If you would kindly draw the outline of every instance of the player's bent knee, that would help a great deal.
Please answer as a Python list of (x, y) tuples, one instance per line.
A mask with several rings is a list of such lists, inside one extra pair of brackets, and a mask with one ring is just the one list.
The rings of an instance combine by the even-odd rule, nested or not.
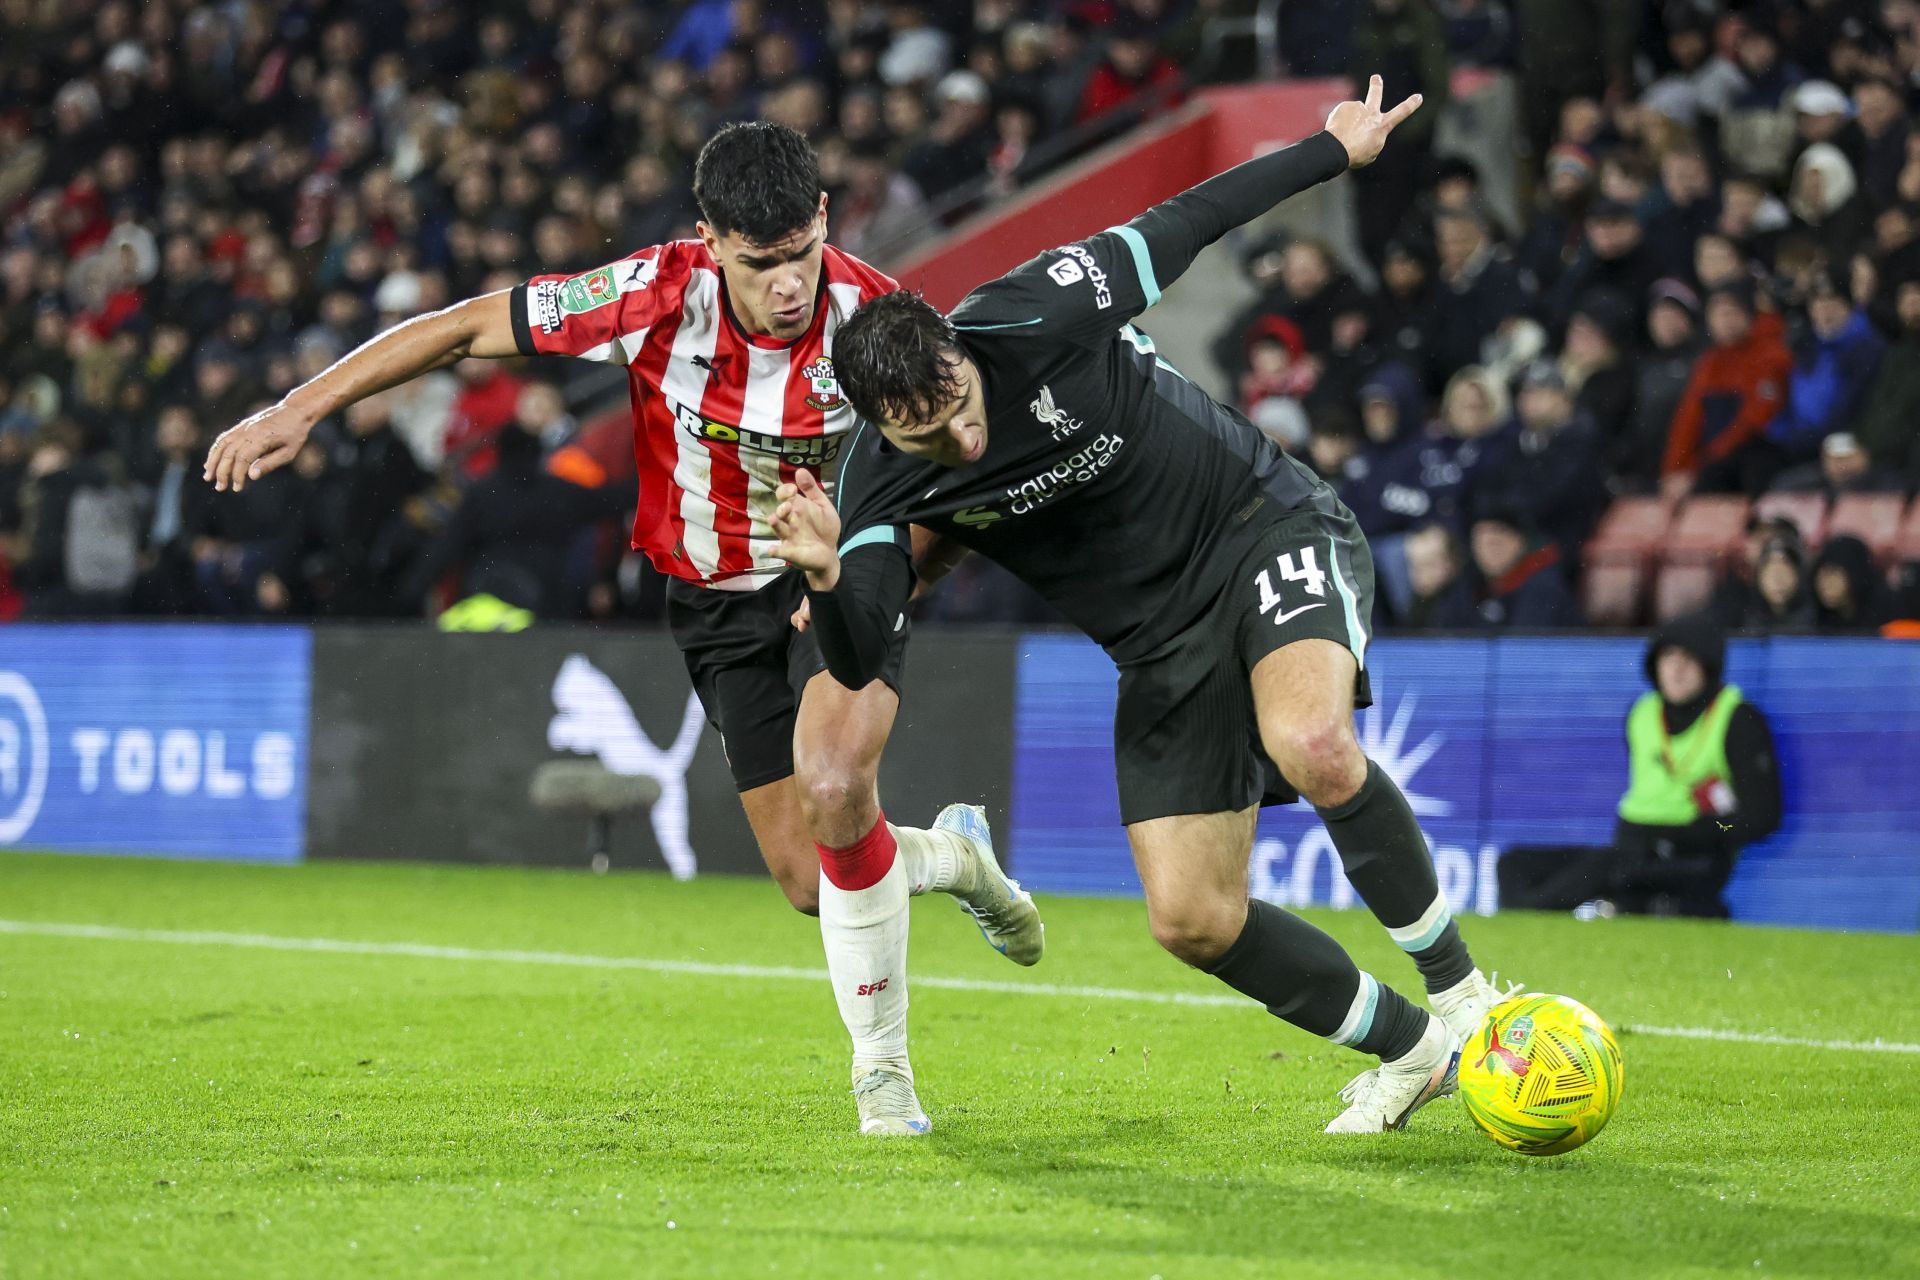
[(1269, 727), (1264, 735), (1275, 762), (1290, 783), (1311, 803), (1325, 808), (1349, 800), (1366, 779), (1367, 761), (1355, 738), (1348, 718), (1307, 716)]
[(874, 790), (874, 779), (862, 770), (834, 763), (829, 763), (806, 770), (797, 777), (802, 803), (810, 822), (845, 814), (857, 808)]
[(1230, 949), (1245, 925), (1246, 903), (1207, 902), (1186, 904), (1164, 909), (1150, 909), (1150, 928), (1157, 943), (1181, 961), (1196, 968), (1208, 969)]

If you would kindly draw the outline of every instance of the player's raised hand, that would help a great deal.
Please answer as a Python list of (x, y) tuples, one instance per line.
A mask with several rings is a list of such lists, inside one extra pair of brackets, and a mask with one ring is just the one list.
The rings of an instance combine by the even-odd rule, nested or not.
[(1334, 108), (1327, 119), (1326, 128), (1347, 150), (1350, 168), (1359, 168), (1371, 163), (1378, 157), (1391, 131), (1418, 109), (1423, 100), (1420, 94), (1411, 95), (1389, 111), (1382, 112), (1383, 81), (1378, 74), (1370, 77), (1364, 101), (1344, 101)]
[(217, 491), (240, 491), (248, 480), (257, 480), (295, 459), (315, 424), (309, 416), (282, 402), (252, 415), (218, 436), (210, 447), (202, 478), (212, 482)]
[(838, 578), (839, 566), (837, 548), (841, 524), (832, 502), (811, 471), (797, 471), (794, 483), (780, 485), (776, 491), (777, 506), (772, 519), (774, 530), (781, 540), (773, 549), (776, 556), (807, 572), (810, 586), (820, 590), (831, 590)]

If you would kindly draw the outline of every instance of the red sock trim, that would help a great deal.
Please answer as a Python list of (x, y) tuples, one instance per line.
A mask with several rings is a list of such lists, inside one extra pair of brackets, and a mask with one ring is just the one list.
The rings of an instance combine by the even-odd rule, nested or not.
[(842, 890), (857, 891), (870, 888), (884, 877), (894, 864), (897, 846), (883, 814), (871, 830), (853, 845), (838, 849), (816, 844), (823, 872), (828, 881)]

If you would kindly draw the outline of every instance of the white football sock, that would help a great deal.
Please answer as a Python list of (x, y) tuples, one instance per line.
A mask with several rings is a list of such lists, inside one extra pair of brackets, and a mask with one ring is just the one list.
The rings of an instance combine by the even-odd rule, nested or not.
[(905, 862), (909, 893), (915, 896), (931, 891), (963, 895), (975, 889), (976, 865), (963, 837), (949, 831), (900, 827), (889, 823), (889, 829), (895, 838), (899, 862)]
[(903, 858), (896, 856), (891, 867), (877, 883), (864, 890), (844, 890), (822, 876), (820, 884), (819, 917), (825, 953), (836, 1001), (853, 1045), (853, 1081), (879, 1066), (913, 1080), (907, 1052), (907, 957), (909, 914), (908, 876)]

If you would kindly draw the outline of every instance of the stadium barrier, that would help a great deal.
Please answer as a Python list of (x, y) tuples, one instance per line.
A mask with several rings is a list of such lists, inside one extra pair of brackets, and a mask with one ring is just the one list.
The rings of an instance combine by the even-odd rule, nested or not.
[[(588, 819), (538, 808), (529, 795), (535, 773), (555, 760), (598, 761), (611, 772), (651, 777), (659, 796), (615, 825), (612, 864), (748, 874), (761, 869), (718, 742), (690, 696), (678, 653), (665, 635), (562, 626), (509, 635), (448, 636), (417, 627), (97, 625), (0, 628), (0, 847), (285, 862), (313, 856), (587, 865)], [(1404, 787), (1432, 842), (1443, 885), (1460, 911), (1495, 911), (1499, 852), (1517, 845), (1605, 844), (1625, 781), (1624, 712), (1643, 687), (1643, 641), (1613, 636), (1544, 639), (1382, 639), (1368, 651), (1377, 702), (1359, 720), (1364, 746)], [(905, 704), (881, 774), (889, 815), (919, 824), (950, 800), (983, 802), (998, 819), (1013, 870), (1040, 891), (1131, 896), (1140, 891), (1117, 819), (1110, 735), (1115, 672), (1090, 642), (1058, 634), (980, 637), (928, 631), (914, 641)], [(1741, 920), (1911, 932), (1920, 920), (1920, 648), (1874, 639), (1780, 639), (1733, 643), (1728, 672), (1773, 723), (1786, 797), (1784, 829), (1746, 852), (1729, 896)], [(1262, 814), (1251, 880), (1256, 894), (1284, 904), (1353, 902), (1332, 850), (1310, 810), (1297, 806)]]
[[(417, 625), (319, 627), (101, 624), (0, 627), (0, 847), (284, 863), (313, 858), (380, 858), (587, 866), (590, 819), (537, 807), (531, 795), (535, 773), (556, 760), (598, 761), (611, 772), (651, 777), (660, 792), (643, 810), (615, 821), (611, 865), (743, 873), (761, 870), (719, 742), (690, 693), (679, 653), (664, 634), (550, 626), (511, 635), (446, 635)], [(968, 799), (1005, 814), (1011, 774), (1013, 639), (929, 635), (916, 642), (909, 664), (914, 682), (881, 776), (890, 815), (925, 824), (941, 804)]]
[[(1375, 702), (1359, 719), (1362, 745), (1403, 787), (1431, 842), (1443, 887), (1456, 910), (1491, 913), (1498, 907), (1495, 866), (1502, 850), (1519, 845), (1602, 845), (1610, 843), (1615, 806), (1626, 785), (1625, 714), (1644, 688), (1644, 640), (1615, 637), (1384, 640), (1367, 650)], [(1780, 833), (1747, 849), (1727, 895), (1736, 918), (1766, 923), (1907, 932), (1920, 927), (1920, 647), (1875, 639), (1778, 638), (1732, 642), (1727, 675), (1770, 717), (1783, 776), (1785, 819)], [(1030, 888), (1061, 893), (1135, 895), (1141, 892), (1118, 820), (1110, 735), (1116, 677), (1097, 649), (1079, 637), (1049, 636), (1023, 643), (1016, 698), (1013, 806), (1009, 827), (1014, 867)], [(1305, 805), (1263, 811), (1250, 877), (1254, 894), (1283, 905), (1354, 902), (1324, 828)]]

